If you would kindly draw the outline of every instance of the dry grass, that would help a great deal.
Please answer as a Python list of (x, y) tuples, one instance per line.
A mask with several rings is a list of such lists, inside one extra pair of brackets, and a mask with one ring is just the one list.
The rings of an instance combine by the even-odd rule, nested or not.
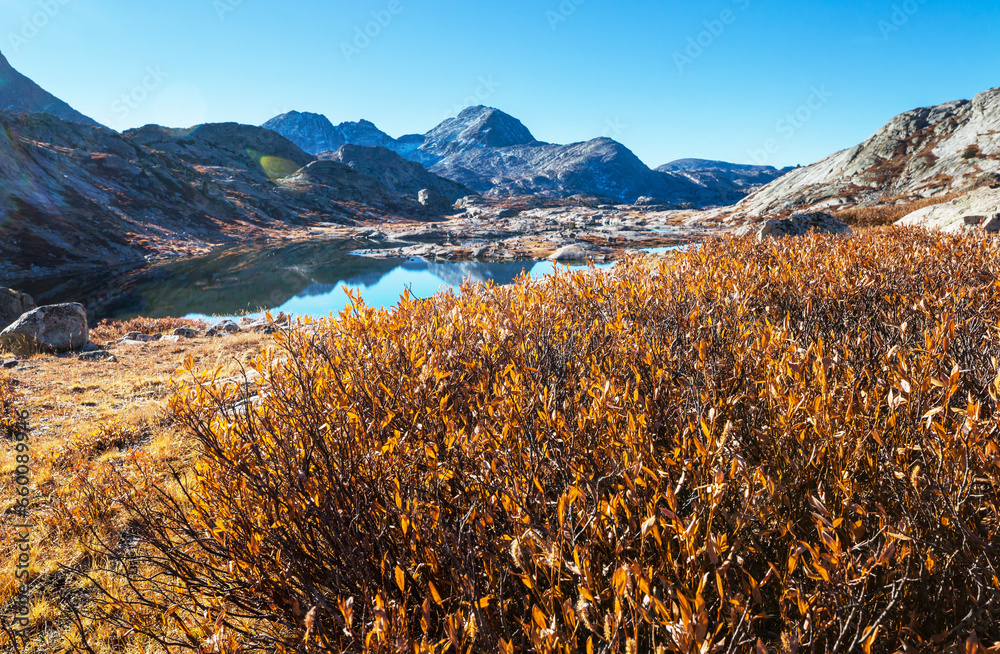
[(208, 328), (208, 324), (202, 321), (179, 318), (151, 319), (145, 318), (136, 318), (126, 321), (120, 321), (106, 320), (101, 322), (91, 330), (91, 337), (93, 341), (98, 342), (110, 341), (119, 339), (129, 333), (134, 332), (150, 335), (171, 333), (176, 328), (189, 328), (202, 331)]
[[(21, 362), (19, 367), (0, 375), (0, 416), (4, 427), (13, 426), (10, 408), (30, 411), (31, 502), (28, 514), (32, 522), (32, 578), (31, 637), (24, 652), (57, 652), (66, 648), (63, 633), (70, 629), (67, 615), (59, 611), (59, 598), (70, 592), (87, 597), (88, 584), (66, 573), (63, 567), (81, 563), (95, 546), (94, 531), (114, 542), (131, 520), (116, 502), (93, 502), (95, 490), (106, 487), (111, 470), (127, 470), (127, 462), (140, 458), (147, 463), (142, 472), (148, 481), (169, 486), (169, 467), (189, 468), (195, 452), (191, 441), (164, 412), (165, 401), (173, 394), (171, 380), (188, 355), (207, 368), (236, 373), (250, 354), (257, 352), (270, 337), (254, 334), (241, 334), (226, 338), (185, 340), (179, 343), (152, 342), (143, 346), (119, 346), (112, 349), (119, 362), (82, 362), (73, 357), (39, 355)], [(14, 477), (18, 464), (9, 429), (0, 428), (6, 445), (0, 449), (0, 509), (7, 518), (0, 527), (0, 606), (9, 619), (10, 603), (20, 584), (16, 576), (13, 517), (18, 499)], [(135, 321), (127, 324), (107, 324), (94, 330), (95, 337), (117, 335), (142, 329)], [(9, 634), (0, 633), (0, 651), (10, 651)], [(157, 322), (165, 331), (181, 324)]]
[(889, 226), (911, 213), (920, 209), (948, 202), (958, 197), (957, 192), (923, 199), (904, 201), (889, 201), (890, 203), (872, 206), (861, 206), (845, 210), (837, 213), (836, 217), (853, 227), (876, 227)]

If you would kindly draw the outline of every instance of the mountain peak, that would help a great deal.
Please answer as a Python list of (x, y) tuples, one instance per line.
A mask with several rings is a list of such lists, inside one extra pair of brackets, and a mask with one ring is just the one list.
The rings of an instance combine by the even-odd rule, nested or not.
[(519, 120), (497, 109), (480, 105), (466, 108), (454, 118), (445, 121), (427, 134), (427, 149), (455, 151), (486, 147), (497, 148), (538, 143), (531, 133)]
[(362, 119), (356, 122), (343, 122), (336, 127), (343, 137), (345, 143), (370, 147), (389, 147), (395, 141), (390, 136), (381, 130), (372, 122), (368, 120)]
[(325, 115), (311, 112), (301, 112), (293, 110), (277, 116), (266, 122), (261, 126), (270, 129), (275, 129), (271, 126), (285, 125), (290, 124), (303, 125), (308, 124), (320, 128), (328, 128), (332, 129), (333, 125)]
[(318, 124), (328, 124), (332, 126), (332, 124), (326, 116), (322, 114), (311, 112), (302, 112), (293, 110), (272, 118), (268, 123), (275, 122), (285, 122), (289, 121), (310, 122)]
[(460, 120), (469, 120), (470, 118), (482, 116), (489, 116), (495, 114), (499, 114), (511, 118), (513, 117), (498, 109), (484, 105), (471, 105), (460, 111), (456, 118)]
[(393, 139), (370, 121), (363, 119), (356, 122), (343, 122), (335, 126), (325, 115), (307, 112), (290, 111), (265, 122), (262, 126), (284, 136), (310, 154), (318, 154), (322, 152), (335, 151), (346, 144), (389, 147), (393, 144)]
[(345, 143), (343, 136), (325, 115), (321, 114), (308, 112), (290, 111), (275, 117), (264, 123), (262, 127), (277, 132), (310, 154), (316, 154), (323, 151), (336, 150)]

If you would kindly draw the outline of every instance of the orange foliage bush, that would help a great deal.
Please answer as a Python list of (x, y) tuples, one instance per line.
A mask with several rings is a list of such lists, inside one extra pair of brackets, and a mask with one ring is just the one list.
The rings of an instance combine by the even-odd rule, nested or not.
[(0, 373), (0, 434), (7, 438), (11, 438), (20, 424), (20, 417), (16, 408), (17, 392), (14, 381), (7, 375)]
[(204, 456), (182, 502), (130, 504), (138, 548), (108, 553), (109, 567), (129, 580), (89, 609), (89, 617), (177, 650), (347, 652), (817, 652), (974, 651), (1000, 638), (1000, 464), (998, 394), (999, 247), (995, 241), (886, 229), (843, 238), (815, 236), (758, 243), (750, 238), (712, 241), (658, 264), (629, 261), (608, 274), (584, 271), (506, 287), (471, 287), (422, 302), (406, 299), (392, 312), (357, 305), (339, 318), (295, 330), (252, 364), (261, 377), (243, 386), (202, 376), (175, 397), (171, 409), (204, 446)]
[(886, 204), (871, 206), (861, 206), (839, 212), (836, 217), (852, 227), (876, 227), (892, 225), (903, 218), (917, 210), (951, 201), (956, 198), (959, 194), (945, 194), (937, 196), (895, 204)]

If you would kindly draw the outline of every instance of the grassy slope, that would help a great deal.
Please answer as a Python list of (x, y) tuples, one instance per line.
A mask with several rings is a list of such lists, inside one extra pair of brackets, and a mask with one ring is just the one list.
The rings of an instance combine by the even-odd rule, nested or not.
[[(29, 515), (37, 526), (32, 533), (32, 572), (34, 587), (31, 619), (35, 638), (25, 651), (62, 651), (66, 640), (59, 634), (69, 628), (66, 616), (60, 613), (57, 597), (77, 580), (62, 573), (59, 567), (82, 562), (94, 538), (76, 523), (83, 522), (115, 539), (130, 519), (113, 503), (103, 505), (93, 502), (88, 484), (103, 485), (109, 469), (126, 469), (125, 462), (138, 456), (146, 457), (150, 479), (166, 482), (168, 467), (189, 468), (194, 456), (193, 444), (165, 414), (165, 403), (172, 393), (172, 379), (188, 355), (201, 367), (237, 373), (239, 365), (271, 338), (253, 333), (222, 339), (199, 339), (174, 343), (152, 342), (143, 346), (120, 346), (112, 348), (118, 363), (81, 362), (72, 357), (40, 355), (21, 362), (17, 369), (0, 373), (17, 395), (13, 406), (31, 412), (31, 476), (35, 493)], [(11, 515), (16, 501), (14, 475), (16, 453), (8, 443), (0, 451), (0, 505), (7, 518), (0, 528), (0, 606), (7, 605), (17, 586)], [(91, 335), (96, 342), (109, 341), (135, 329), (155, 334), (178, 321), (146, 321), (155, 328), (142, 330), (141, 320), (97, 329)], [(0, 634), (0, 648), (8, 646), (7, 636)]]

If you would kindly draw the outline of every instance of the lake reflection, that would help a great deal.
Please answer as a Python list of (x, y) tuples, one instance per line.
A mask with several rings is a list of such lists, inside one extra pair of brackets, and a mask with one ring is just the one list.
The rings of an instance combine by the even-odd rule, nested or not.
[(320, 317), (339, 312), (350, 302), (343, 286), (358, 290), (369, 306), (392, 307), (407, 287), (415, 297), (428, 298), (442, 289), (458, 287), (464, 280), (509, 284), (525, 271), (535, 278), (554, 272), (555, 264), (543, 260), (502, 263), (428, 261), (420, 259), (378, 259), (350, 254), (355, 242), (299, 243), (265, 250), (242, 247), (219, 251), (208, 256), (162, 263), (126, 273), (43, 280), (23, 290), (33, 295), (39, 303), (82, 302), (88, 307), (91, 319), (146, 317), (183, 317), (232, 316), (283, 311), (292, 315)]

